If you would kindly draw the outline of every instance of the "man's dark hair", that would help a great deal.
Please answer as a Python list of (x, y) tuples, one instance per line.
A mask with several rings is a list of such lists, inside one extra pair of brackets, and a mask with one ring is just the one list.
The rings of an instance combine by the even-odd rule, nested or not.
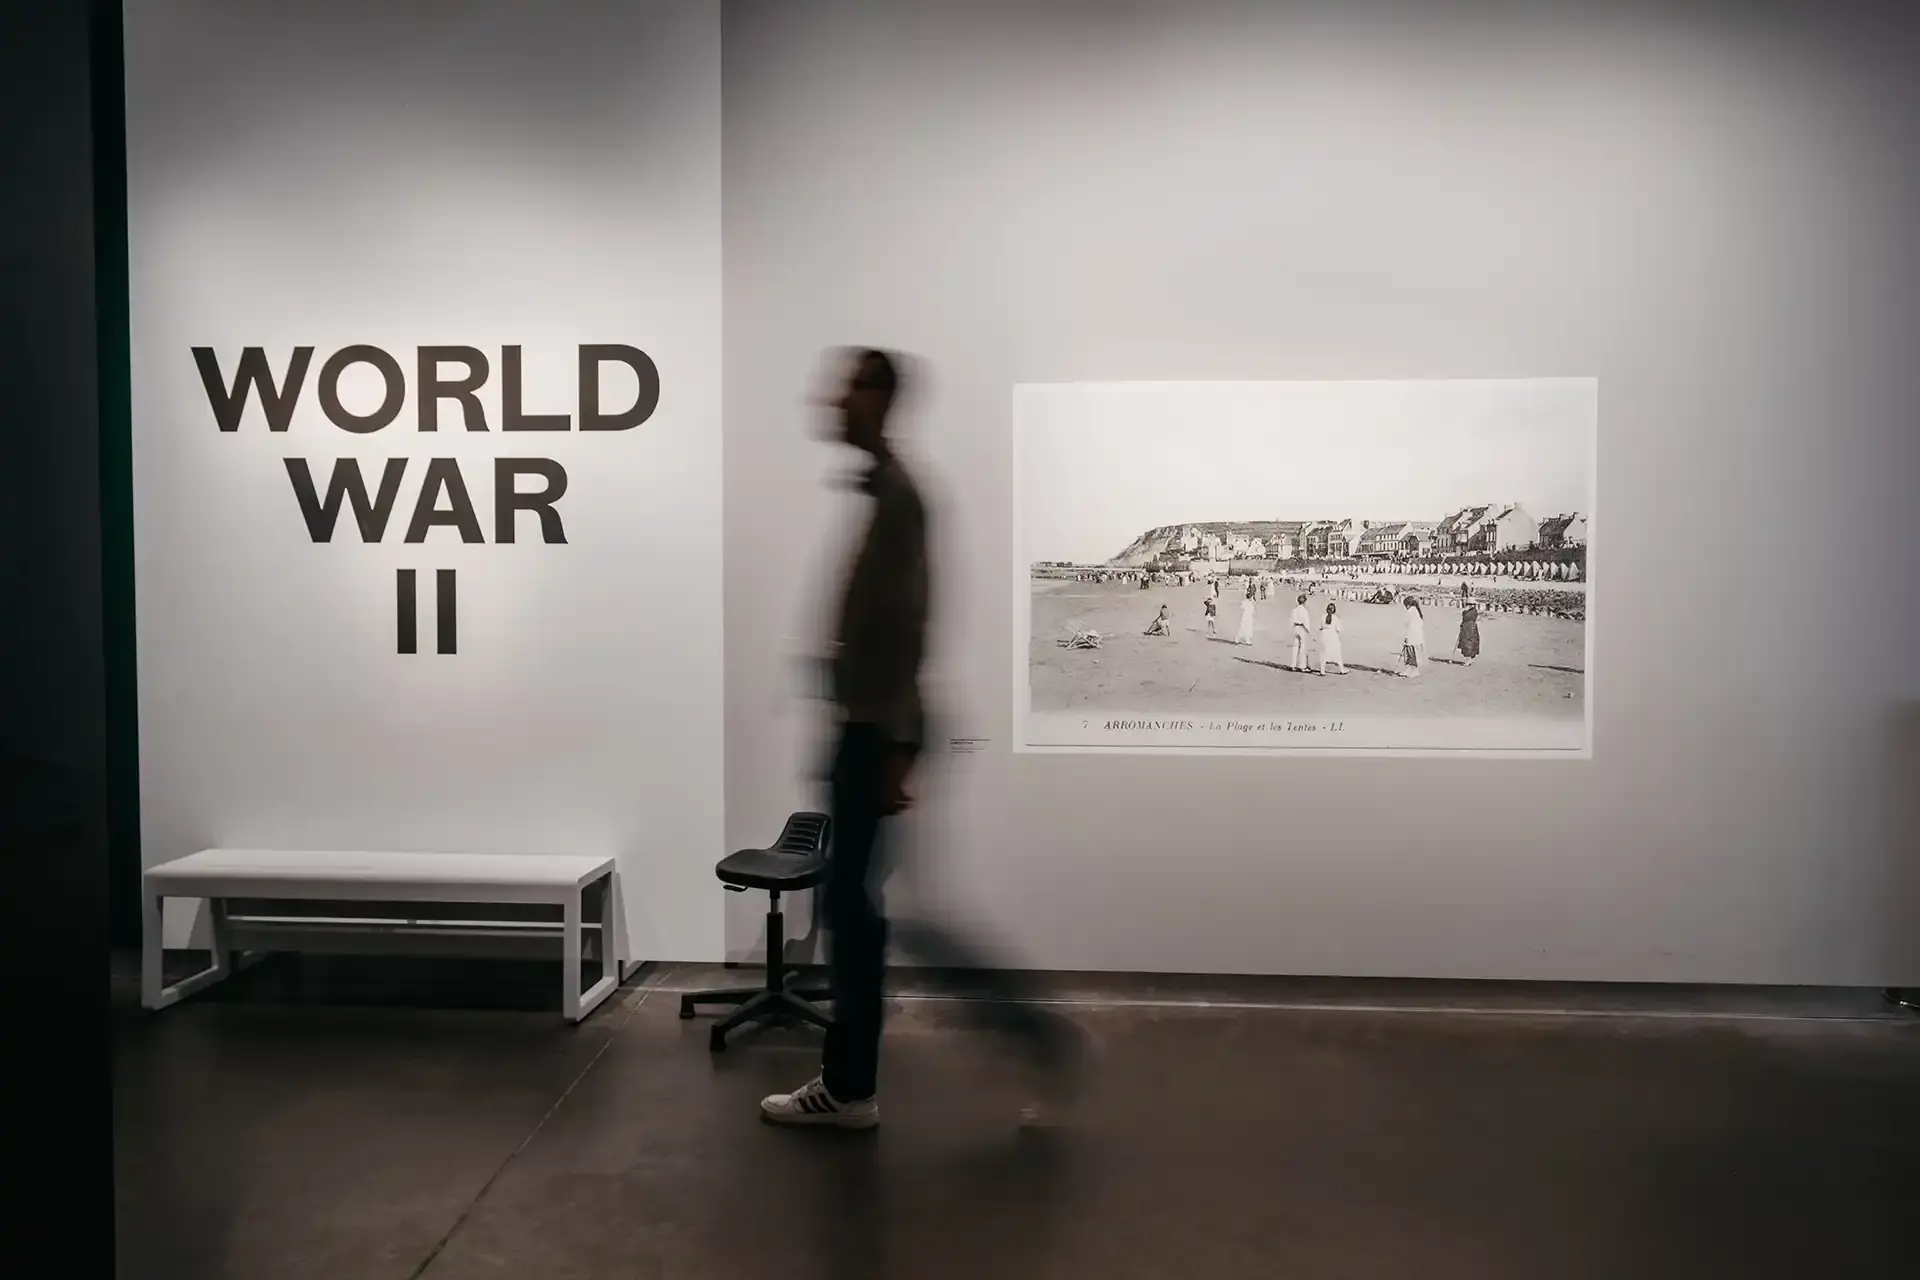
[(879, 349), (860, 349), (856, 354), (855, 387), (862, 389), (873, 390), (884, 394), (889, 405), (897, 398), (903, 382), (897, 359), (890, 353)]

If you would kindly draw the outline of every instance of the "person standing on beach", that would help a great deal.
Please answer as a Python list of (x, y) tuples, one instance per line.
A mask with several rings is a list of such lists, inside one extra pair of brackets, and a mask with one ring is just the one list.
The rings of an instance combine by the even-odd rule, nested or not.
[(1209, 636), (1217, 636), (1217, 625), (1218, 603), (1216, 598), (1209, 596), (1203, 603), (1206, 630)]
[(1424, 616), (1417, 599), (1410, 595), (1405, 598), (1406, 629), (1403, 645), (1403, 675), (1409, 678), (1416, 678), (1421, 675), (1425, 657)]
[(1456, 647), (1463, 660), (1462, 665), (1469, 666), (1479, 656), (1481, 647), (1478, 619), (1478, 605), (1470, 599), (1464, 599)]
[(1307, 660), (1308, 644), (1311, 622), (1307, 606), (1307, 594), (1300, 594), (1290, 616), (1290, 624), (1292, 641), (1291, 668), (1297, 671), (1309, 670)]
[(1234, 644), (1253, 645), (1255, 617), (1254, 587), (1249, 583), (1241, 602), (1239, 627)]
[(1349, 674), (1345, 665), (1341, 638), (1343, 629), (1334, 602), (1327, 603), (1320, 635), (1319, 674), (1325, 676), (1330, 665), (1339, 667), (1342, 675)]

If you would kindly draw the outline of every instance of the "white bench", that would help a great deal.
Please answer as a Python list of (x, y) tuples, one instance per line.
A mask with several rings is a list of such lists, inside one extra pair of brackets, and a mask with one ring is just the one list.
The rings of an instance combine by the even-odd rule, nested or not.
[[(162, 1009), (228, 976), (243, 951), (362, 948), (329, 946), (330, 939), (366, 938), (370, 933), (459, 942), (483, 935), (550, 939), (557, 933), (563, 963), (562, 1010), (569, 1021), (579, 1022), (619, 986), (624, 957), (617, 925), (618, 891), (613, 858), (554, 856), (212, 849), (155, 866), (144, 873), (142, 995), (147, 1009)], [(208, 902), (213, 953), (209, 968), (171, 985), (164, 984), (162, 914), (166, 898), (198, 898)], [(600, 963), (600, 978), (589, 991), (581, 991), (583, 952), (590, 946)], [(582, 922), (588, 889), (598, 898), (597, 921)], [(319, 908), (323, 904), (356, 904), (357, 910)]]

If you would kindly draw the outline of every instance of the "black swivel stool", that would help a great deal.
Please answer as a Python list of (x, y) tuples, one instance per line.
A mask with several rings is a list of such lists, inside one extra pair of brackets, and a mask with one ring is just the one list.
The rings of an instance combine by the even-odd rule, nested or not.
[(716, 864), (716, 875), (729, 891), (766, 890), (770, 896), (766, 938), (766, 977), (761, 987), (692, 992), (681, 996), (680, 1018), (691, 1019), (701, 1004), (734, 1005), (736, 1010), (710, 1030), (710, 1051), (724, 1052), (728, 1033), (748, 1023), (782, 1025), (811, 1024), (825, 1029), (833, 1023), (830, 1015), (812, 1002), (832, 998), (825, 988), (786, 988), (786, 977), (799, 970), (784, 961), (784, 921), (780, 908), (781, 894), (814, 888), (825, 879), (831, 820), (826, 814), (804, 812), (791, 814), (773, 847), (738, 851)]

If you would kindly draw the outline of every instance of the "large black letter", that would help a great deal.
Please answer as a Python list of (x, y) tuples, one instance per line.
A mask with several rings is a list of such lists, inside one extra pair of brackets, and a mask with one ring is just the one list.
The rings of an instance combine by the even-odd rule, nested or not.
[[(567, 491), (568, 479), (563, 466), (556, 460), (541, 458), (496, 458), (495, 499), (497, 545), (515, 542), (516, 511), (529, 510), (538, 512), (543, 540), (547, 543), (567, 543), (561, 518), (553, 506)], [(543, 476), (547, 483), (538, 493), (518, 493), (515, 488), (515, 478), (521, 474)]]
[(194, 347), (192, 351), (212, 410), (221, 432), (237, 431), (245, 407), (248, 388), (257, 391), (271, 432), (286, 432), (314, 349), (310, 346), (294, 348), (284, 384), (275, 389), (262, 347), (244, 347), (230, 390), (223, 379), (214, 350), (209, 347)]
[[(416, 569), (398, 569), (396, 581), (397, 652), (404, 655), (416, 654), (418, 650), (418, 610)], [(456, 570), (439, 568), (436, 572), (436, 615), (437, 653), (444, 654), (457, 654), (457, 621)]]
[(397, 652), (403, 654), (417, 654), (417, 599), (416, 570), (410, 569), (397, 569), (396, 586)]
[(437, 652), (444, 655), (457, 653), (457, 622), (456, 571), (452, 569), (438, 569), (436, 573), (436, 620)]
[[(339, 350), (323, 365), (319, 392), (323, 409), (329, 419), (341, 429), (360, 434), (375, 432), (390, 424), (399, 414), (405, 395), (404, 376), (396, 360), (382, 349), (371, 345), (357, 344)], [(365, 417), (349, 413), (339, 401), (338, 382), (341, 372), (354, 363), (368, 363), (380, 372), (386, 386), (385, 397), (380, 407)]]
[[(463, 346), (425, 346), (418, 350), (418, 406), (419, 430), (427, 432), (437, 431), (437, 408), (440, 399), (450, 397), (460, 401), (464, 425), (468, 431), (488, 431), (484, 410), (476, 393), (489, 376), (489, 366), (485, 355), (479, 349)], [(441, 361), (459, 361), (467, 367), (467, 377), (449, 382), (439, 377), (438, 366)]]
[(369, 500), (358, 460), (346, 457), (335, 460), (324, 501), (319, 500), (307, 461), (299, 458), (285, 458), (284, 462), (312, 539), (316, 543), (331, 542), (343, 499), (351, 503), (364, 542), (381, 542), (406, 465), (404, 457), (386, 460), (377, 496)]
[[(580, 405), (579, 430), (624, 430), (639, 425), (651, 416), (658, 404), (660, 385), (657, 366), (645, 352), (629, 346), (614, 344), (580, 346), (578, 368)], [(638, 393), (634, 405), (624, 413), (603, 415), (599, 411), (599, 364), (610, 360), (620, 361), (633, 370), (638, 379)]]
[(567, 431), (570, 426), (569, 417), (563, 414), (527, 414), (523, 412), (523, 383), (521, 346), (503, 346), (503, 378), (502, 391), (503, 431)]
[[(408, 543), (422, 543), (430, 528), (439, 525), (453, 526), (460, 531), (463, 542), (482, 543), (484, 538), (456, 460), (452, 458), (432, 458), (429, 463), (406, 539)], [(453, 502), (450, 511), (437, 510), (439, 494), (443, 489)]]

